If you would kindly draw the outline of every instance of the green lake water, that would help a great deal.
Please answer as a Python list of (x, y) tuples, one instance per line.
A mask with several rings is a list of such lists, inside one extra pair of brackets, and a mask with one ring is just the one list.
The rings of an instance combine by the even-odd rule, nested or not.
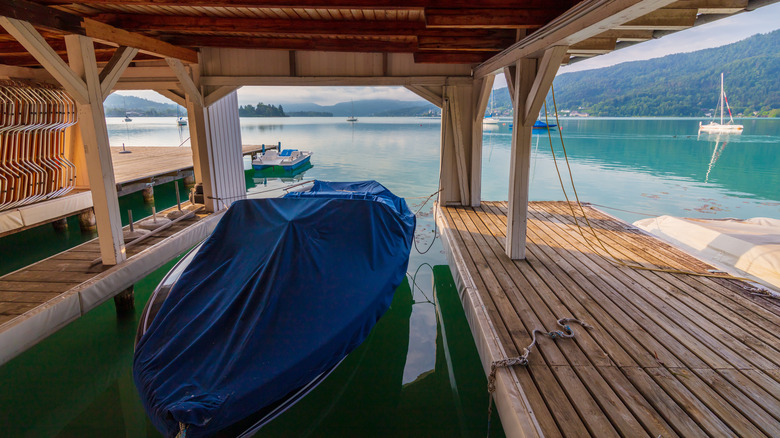
[[(412, 250), (407, 281), (400, 286), (388, 313), (381, 319), (366, 342), (353, 352), (323, 384), (290, 410), (260, 431), (259, 436), (321, 437), (384, 436), (484, 436), (487, 428), (487, 401), (486, 382), (439, 239), (435, 239), (430, 201), (420, 210), (415, 242), (424, 255)], [(737, 137), (696, 136), (698, 119), (563, 119), (560, 125), (579, 197), (630, 223), (649, 215), (669, 214), (679, 216), (717, 218), (780, 217), (780, 120), (744, 119), (745, 132)], [(173, 261), (136, 284), (136, 314), (117, 319), (112, 302), (104, 304), (0, 368), (0, 436), (134, 436), (158, 436), (143, 411), (131, 377), (133, 339), (140, 309)], [(267, 196), (268, 189), (306, 179), (345, 180), (376, 179), (407, 200), (415, 212), (438, 185), (439, 119), (395, 118), (362, 118), (352, 125), (339, 118), (292, 118), (284, 119), (241, 119), (243, 144), (274, 144), (314, 151), (311, 168), (298, 177), (262, 178), (250, 170), (245, 173), (250, 196)], [(69, 232), (57, 233), (48, 226), (0, 239), (0, 273), (5, 273), (93, 237), (81, 234), (72, 218)], [(111, 145), (187, 146), (188, 131), (177, 129), (174, 118), (135, 118), (131, 124), (109, 117)], [(507, 199), (511, 133), (508, 122), (485, 131), (483, 158), (483, 200)], [(531, 176), (531, 200), (564, 200), (546, 131), (534, 134)], [(123, 211), (132, 208), (137, 219), (151, 212), (138, 193), (119, 200)], [(174, 204), (171, 184), (155, 188), (158, 209)], [(552, 148), (564, 171), (561, 142), (553, 130)], [(495, 412), (491, 437), (503, 435)]]

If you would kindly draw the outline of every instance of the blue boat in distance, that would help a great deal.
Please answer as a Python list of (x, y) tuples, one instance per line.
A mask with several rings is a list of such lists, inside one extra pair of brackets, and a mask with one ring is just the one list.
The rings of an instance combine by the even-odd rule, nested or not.
[(550, 123), (549, 124), (540, 120), (537, 120), (534, 124), (532, 128), (535, 129), (548, 129), (553, 128), (557, 126), (556, 124)]
[(299, 168), (310, 162), (312, 152), (308, 151), (300, 151), (296, 149), (286, 149), (279, 151), (272, 149), (266, 151), (259, 155), (252, 161), (252, 165), (255, 170), (276, 169), (282, 169), (286, 171), (291, 171)]
[(146, 411), (155, 427), (167, 437), (185, 432), (187, 437), (251, 435), (307, 394), (330, 374), (352, 350), (362, 343), (389, 306), (396, 288), (405, 279), (416, 221), (406, 202), (375, 181), (343, 183), (315, 181), (310, 190), (290, 193), (283, 198), (244, 200), (234, 202), (220, 221), (212, 235), (177, 264), (160, 283), (142, 312), (133, 364), (133, 378)]

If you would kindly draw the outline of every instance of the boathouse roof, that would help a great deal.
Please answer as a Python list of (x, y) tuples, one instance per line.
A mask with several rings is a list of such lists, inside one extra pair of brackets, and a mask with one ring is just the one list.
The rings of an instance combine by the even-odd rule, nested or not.
[[(181, 0), (39, 0), (35, 1), (7, 1), (0, 3), (0, 15), (30, 22), (60, 56), (67, 57), (63, 35), (75, 33), (90, 36), (98, 42), (96, 53), (98, 62), (109, 62), (116, 46), (129, 46), (141, 49), (134, 61), (138, 63), (171, 56), (189, 62), (197, 62), (196, 52), (206, 47), (275, 49), (287, 51), (306, 51), (396, 53), (412, 54), (415, 63), (472, 64), (478, 77), (499, 70), (513, 60), (558, 44), (569, 46), (564, 63), (597, 55), (774, 2), (765, 0), (608, 0), (485, 0), (477, 2), (464, 0)], [(0, 65), (36, 67), (41, 65), (15, 38), (0, 29)]]

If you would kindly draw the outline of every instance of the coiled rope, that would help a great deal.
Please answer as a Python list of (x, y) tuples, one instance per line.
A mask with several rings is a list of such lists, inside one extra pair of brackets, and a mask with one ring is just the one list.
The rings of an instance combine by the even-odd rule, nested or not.
[(548, 337), (554, 340), (561, 338), (572, 338), (576, 335), (568, 324), (571, 322), (577, 323), (587, 329), (592, 329), (592, 326), (576, 318), (562, 318), (557, 321), (557, 324), (562, 327), (562, 330), (546, 331), (539, 329), (535, 329), (531, 332), (532, 342), (525, 348), (520, 356), (493, 361), (488, 379), (489, 404), (488, 411), (488, 418), (487, 435), (489, 438), (491, 424), (493, 401), (493, 394), (496, 388), (496, 373), (499, 368), (510, 367), (518, 365), (523, 366), (528, 366), (528, 357), (537, 343), (537, 334)]

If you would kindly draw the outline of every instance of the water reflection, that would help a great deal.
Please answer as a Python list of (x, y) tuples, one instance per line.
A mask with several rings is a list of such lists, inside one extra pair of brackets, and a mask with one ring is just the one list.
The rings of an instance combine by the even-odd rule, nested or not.
[[(718, 160), (728, 144), (730, 139), (735, 138), (728, 133), (720, 133), (714, 134), (706, 133), (702, 134), (701, 131), (696, 139), (701, 140), (712, 141), (714, 136), (714, 146), (711, 158), (710, 159), (705, 177), (705, 183), (709, 183), (709, 177), (712, 170)], [(733, 134), (741, 134), (741, 130), (739, 132)]]

